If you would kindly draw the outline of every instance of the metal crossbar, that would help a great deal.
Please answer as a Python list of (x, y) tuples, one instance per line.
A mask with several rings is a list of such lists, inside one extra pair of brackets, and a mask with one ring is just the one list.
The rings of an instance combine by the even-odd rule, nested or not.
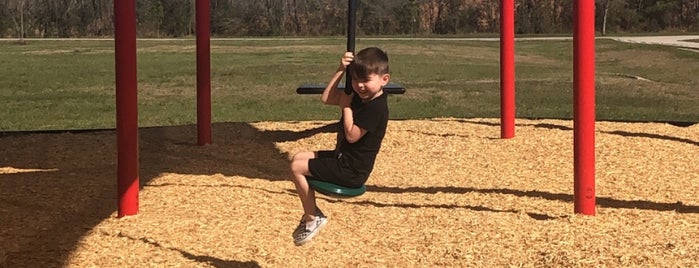
[[(295, 90), (299, 94), (322, 94), (322, 93), (326, 87), (326, 84), (304, 84), (299, 87)], [(406, 90), (402, 85), (394, 83), (390, 83), (383, 87), (384, 92), (391, 94), (404, 94)], [(345, 85), (338, 85), (338, 89), (345, 89)]]

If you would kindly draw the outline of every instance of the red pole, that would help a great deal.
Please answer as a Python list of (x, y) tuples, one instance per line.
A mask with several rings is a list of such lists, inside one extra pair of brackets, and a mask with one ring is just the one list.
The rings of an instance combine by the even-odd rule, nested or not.
[(209, 8), (210, 4), (210, 0), (196, 0), (196, 35), (197, 51), (196, 55), (197, 59), (197, 113), (198, 145), (212, 144), (211, 117), (211, 91), (210, 58), (210, 12)]
[(118, 217), (138, 214), (138, 194), (139, 190), (138, 135), (137, 89), (136, 18), (136, 11), (135, 0), (114, 0), (115, 56), (116, 95), (117, 137), (117, 147), (118, 207)]
[(595, 0), (574, 0), (575, 19), (574, 34), (574, 177), (575, 212), (587, 215), (595, 215), (595, 93)]
[(500, 0), (500, 7), (501, 12), (500, 19), (500, 59), (501, 105), (501, 138), (506, 139), (514, 137), (515, 105), (515, 72), (514, 31), (514, 0)]

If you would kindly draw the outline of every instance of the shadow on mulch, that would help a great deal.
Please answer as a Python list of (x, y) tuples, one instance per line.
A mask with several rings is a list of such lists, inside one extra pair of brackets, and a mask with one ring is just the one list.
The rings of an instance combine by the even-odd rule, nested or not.
[(154, 240), (146, 238), (136, 238), (125, 235), (121, 233), (117, 236), (126, 238), (131, 240), (138, 241), (148, 244), (155, 247), (161, 248), (178, 252), (184, 257), (191, 260), (196, 262), (210, 265), (214, 267), (223, 268), (230, 268), (237, 267), (235, 268), (251, 267), (249, 268), (261, 267), (258, 262), (253, 261), (245, 262), (224, 260), (217, 258), (209, 256), (201, 255), (197, 255), (193, 254), (181, 249), (173, 247), (167, 247), (162, 245), (158, 242)]
[(695, 141), (683, 138), (674, 137), (665, 135), (654, 134), (648, 133), (633, 132), (621, 131), (611, 131), (609, 132), (602, 132), (604, 133), (623, 136), (628, 137), (640, 137), (658, 139), (668, 140), (672, 141), (681, 142), (697, 146), (699, 146), (699, 141)]
[[(657, 139), (667, 140), (672, 141), (685, 143), (697, 146), (699, 146), (699, 141), (695, 141), (683, 138), (675, 137), (671, 136), (648, 133), (637, 132), (619, 131), (601, 131), (601, 133), (616, 135), (627, 137), (637, 137)], [(574, 130), (571, 127), (552, 124), (537, 124), (533, 127), (542, 128), (563, 130)]]
[[(683, 138), (675, 137), (671, 136), (648, 133), (637, 132), (617, 131), (601, 131), (601, 133), (616, 135), (627, 137), (637, 137), (657, 139), (667, 140), (672, 141), (685, 143), (697, 146), (699, 146), (699, 141), (695, 141)], [(548, 129), (570, 131), (574, 130), (572, 127), (566, 126), (547, 123), (541, 123), (532, 125), (537, 128), (543, 128)], [(465, 120), (460, 120), (458, 121), (464, 123), (477, 124), (491, 126), (495, 126), (499, 127), (501, 125), (499, 123)], [(688, 127), (698, 123), (690, 122), (665, 122), (671, 125), (679, 127)], [(517, 126), (525, 126), (531, 124), (514, 124)]]
[[(83, 131), (71, 132), (27, 132), (3, 133), (0, 137), (0, 168), (12, 168), (20, 171), (0, 175), (0, 242), (0, 267), (62, 267), (82, 236), (116, 211), (118, 203), (117, 193), (116, 130)], [(196, 125), (165, 127), (141, 128), (139, 132), (139, 176), (141, 188), (164, 173), (203, 175), (219, 174), (271, 180), (286, 180), (288, 176), (288, 156), (275, 147), (275, 142), (299, 140), (323, 132), (334, 132), (337, 126), (330, 124), (299, 132), (289, 131), (261, 131), (246, 123), (222, 123), (213, 125), (213, 145), (197, 146)], [(189, 254), (185, 249), (172, 249), (179, 251), (188, 258), (220, 267), (258, 267), (253, 263), (242, 263)]]
[[(513, 195), (518, 197), (539, 198), (555, 201), (560, 201), (570, 203), (574, 202), (574, 195), (570, 194), (552, 193), (541, 191), (526, 191), (510, 189), (481, 189), (469, 187), (409, 187), (405, 188), (380, 186), (367, 186), (367, 191), (383, 192), (400, 194), (405, 192), (430, 194), (443, 193), (463, 194), (473, 192), (492, 194), (504, 194)], [(679, 213), (699, 213), (699, 206), (685, 205), (680, 202), (674, 203), (667, 203), (638, 200), (622, 200), (606, 197), (596, 197), (596, 204), (601, 207), (625, 209), (636, 209), (660, 211), (675, 211)], [(497, 212), (518, 212), (516, 211), (494, 211)], [(473, 209), (476, 210), (484, 210), (482, 209)]]
[[(62, 267), (81, 237), (114, 213), (117, 208), (116, 147), (116, 132), (111, 130), (64, 133), (5, 133), (0, 136), (0, 168), (6, 167), (27, 171), (0, 175), (0, 188), (3, 194), (0, 198), (0, 237), (2, 249), (0, 257), (0, 267)], [(275, 181), (287, 180), (289, 156), (275, 148), (275, 142), (294, 141), (312, 136), (319, 133), (334, 132), (336, 124), (324, 125), (304, 131), (261, 131), (246, 123), (223, 123), (214, 125), (213, 145), (196, 146), (196, 125), (185, 126), (142, 128), (139, 132), (140, 153), (139, 158), (141, 188), (164, 173), (237, 176)], [(510, 194), (516, 196), (573, 202), (573, 195), (543, 192), (506, 189), (481, 189), (465, 187), (404, 187), (368, 186), (369, 191), (399, 194), (409, 192), (431, 194), (439, 192), (459, 194), (471, 192)], [(686, 213), (699, 213), (699, 207), (675, 203), (661, 203), (641, 200), (635, 201), (597, 197), (598, 206), (614, 208), (629, 208)], [(167, 248), (179, 252), (188, 259), (218, 267), (260, 267), (256, 262), (244, 262), (190, 254), (191, 249)], [(386, 204), (374, 201), (356, 200), (360, 205), (420, 208), (425, 205), (408, 204)], [(479, 206), (464, 206), (472, 210), (512, 213), (520, 213), (515, 210), (500, 210)], [(556, 218), (548, 215), (528, 213), (530, 217), (540, 220)], [(163, 247), (156, 241), (128, 237), (155, 246)], [(452, 208), (448, 205), (433, 205), (442, 208)]]
[[(398, 194), (411, 193), (435, 194), (439, 193), (462, 194), (474, 192), (486, 194), (505, 194), (519, 197), (534, 198), (570, 203), (574, 203), (574, 195), (570, 194), (554, 193), (539, 191), (526, 191), (502, 188), (496, 189), (482, 189), (470, 187), (399, 187), (367, 185), (367, 191), (372, 192)], [(624, 200), (607, 197), (596, 197), (596, 206), (617, 209), (634, 209), (658, 211), (673, 211), (684, 214), (693, 213), (699, 213), (699, 206), (690, 205), (686, 205), (680, 202), (672, 203), (668, 203), (639, 200)], [(361, 205), (380, 207), (395, 207), (417, 209), (421, 208), (462, 209), (467, 209), (477, 211), (484, 211), (500, 213), (512, 213), (517, 214), (523, 211), (512, 209), (495, 209), (482, 206), (459, 205), (453, 204), (428, 204), (396, 203), (390, 204), (366, 200), (357, 201), (347, 200), (342, 200), (330, 197), (318, 196), (328, 202), (334, 203), (344, 202)], [(569, 216), (553, 216), (527, 212), (530, 217), (537, 220), (551, 220)], [(287, 194), (295, 194), (295, 192), (289, 190)]]

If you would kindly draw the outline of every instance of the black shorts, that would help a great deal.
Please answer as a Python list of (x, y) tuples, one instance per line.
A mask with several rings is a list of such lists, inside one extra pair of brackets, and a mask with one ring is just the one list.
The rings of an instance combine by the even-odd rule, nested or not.
[(346, 162), (346, 159), (343, 159), (342, 154), (334, 151), (318, 151), (316, 153), (317, 157), (309, 160), (308, 166), (312, 179), (322, 181), (328, 182), (342, 186), (353, 188), (361, 187), (367, 180), (368, 176), (362, 176), (349, 167)]

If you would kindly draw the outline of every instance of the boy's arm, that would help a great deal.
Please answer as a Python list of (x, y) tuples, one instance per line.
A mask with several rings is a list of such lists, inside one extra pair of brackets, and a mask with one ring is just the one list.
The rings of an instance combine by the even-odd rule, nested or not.
[(337, 90), (337, 87), (345, 72), (346, 72), (347, 66), (349, 66), (354, 59), (354, 56), (352, 52), (345, 52), (341, 59), (341, 63), (336, 72), (333, 76), (323, 92), (321, 96), (321, 101), (326, 104), (333, 105), (339, 105), (340, 101), (340, 97), (344, 91)]
[(339, 90), (338, 91), (337, 87), (345, 72), (345, 69), (341, 66), (336, 72), (333, 76), (321, 95), (321, 100), (324, 104), (333, 105), (338, 105), (340, 94), (344, 92)]
[(342, 93), (339, 98), (340, 100), (339, 106), (341, 107), (343, 122), (345, 138), (349, 143), (354, 143), (363, 137), (368, 131), (354, 124), (353, 112), (350, 105), (354, 94), (348, 95)]

